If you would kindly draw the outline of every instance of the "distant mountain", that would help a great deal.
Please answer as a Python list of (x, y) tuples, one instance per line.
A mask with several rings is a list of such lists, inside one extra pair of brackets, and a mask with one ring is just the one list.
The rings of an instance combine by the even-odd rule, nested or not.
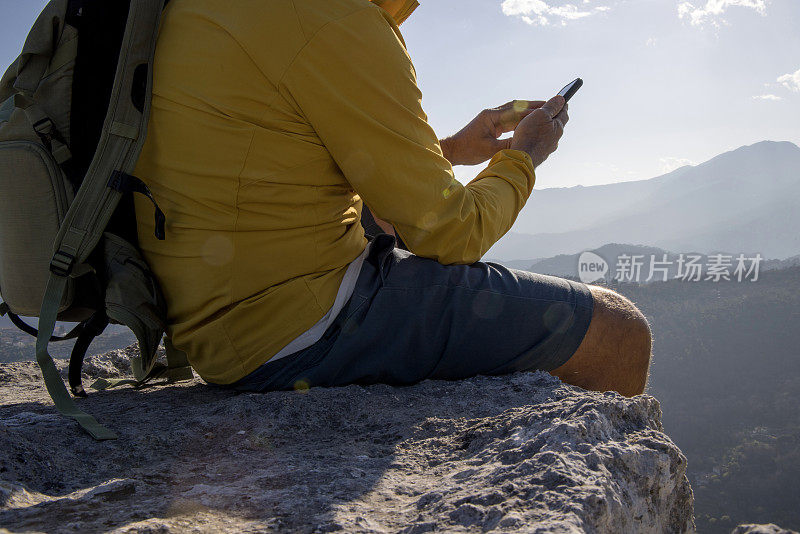
[(508, 260), (530, 257), (550, 257), (562, 254), (572, 254), (614, 242), (642, 244), (680, 252), (725, 250), (733, 252), (760, 253), (765, 257), (784, 258), (800, 253), (800, 177), (800, 148), (792, 143), (764, 141), (723, 154), (695, 167), (684, 167), (665, 175), (648, 180), (598, 186), (548, 189), (536, 191), (519, 217), (515, 229), (493, 247), (486, 256)]
[[(624, 265), (623, 257), (628, 256), (629, 265), (637, 264), (641, 276), (634, 277), (630, 267), (620, 275), (624, 281), (639, 281), (643, 283), (654, 281), (664, 281), (664, 275), (660, 269), (666, 269), (666, 279), (670, 280), (678, 276), (680, 254), (683, 254), (685, 264), (693, 257), (700, 256), (694, 261), (703, 267), (702, 278), (707, 276), (707, 266), (718, 254), (726, 257), (730, 264), (725, 270), (732, 274), (737, 267), (739, 253), (720, 251), (714, 251), (710, 259), (708, 254), (690, 251), (678, 253), (655, 247), (636, 245), (611, 243), (590, 251), (598, 255), (608, 263), (609, 271), (605, 277), (606, 281), (611, 281), (619, 273), (617, 269)], [(581, 253), (560, 255), (527, 263), (523, 260), (515, 261), (498, 261), (508, 267), (543, 274), (576, 279), (579, 275), (578, 270)], [(758, 268), (759, 272), (800, 266), (800, 255), (782, 260), (761, 258)], [(748, 269), (752, 266), (753, 256), (745, 255), (744, 264)], [(652, 262), (656, 262), (653, 266), (652, 277), (650, 271)]]
[[(12, 327), (8, 328), (3, 327), (0, 331), (0, 363), (8, 363), (18, 361), (29, 361), (35, 359), (35, 338)], [(87, 355), (101, 354), (112, 350), (126, 347), (136, 342), (134, 334), (126, 328), (118, 325), (110, 325), (105, 332), (96, 338), (90, 346)], [(55, 358), (68, 359), (75, 342), (75, 340), (51, 343), (49, 347), (50, 354)], [(58, 334), (63, 335), (67, 331), (62, 331)]]
[[(17, 361), (25, 361), (34, 359), (35, 351), (35, 338), (18, 330), (7, 317), (0, 317), (0, 363), (7, 363)], [(113, 324), (108, 326), (104, 332), (93, 341), (87, 353), (89, 355), (103, 353), (113, 349), (122, 348), (132, 344), (136, 341), (135, 336), (128, 328), (120, 325)], [(56, 358), (68, 358), (74, 344), (74, 340), (52, 343), (49, 348), (51, 354)], [(56, 335), (63, 335), (73, 327), (75, 323), (58, 323), (56, 329)], [(38, 319), (24, 318), (26, 322), (35, 328), (38, 324)]]
[(539, 259), (533, 259), (511, 260), (501, 260), (486, 258), (482, 261), (500, 263), (505, 266), (512, 269), (523, 270), (530, 270), (530, 266), (535, 264), (543, 260)]

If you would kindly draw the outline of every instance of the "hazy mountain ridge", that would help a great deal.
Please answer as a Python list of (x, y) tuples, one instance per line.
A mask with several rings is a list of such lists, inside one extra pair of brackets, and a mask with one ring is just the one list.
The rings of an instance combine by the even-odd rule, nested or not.
[[(683, 254), (685, 262), (692, 256), (700, 256), (698, 262), (704, 267), (703, 279), (706, 275), (706, 266), (710, 260), (709, 256), (721, 255), (730, 257), (732, 264), (729, 271), (733, 276), (739, 254), (725, 251), (714, 251), (710, 254), (689, 251), (680, 253), (657, 247), (627, 244), (610, 243), (591, 250), (609, 263), (609, 271), (604, 279), (610, 281), (616, 276), (615, 267), (619, 265), (618, 258), (624, 255), (641, 257), (636, 261), (641, 261), (641, 282), (649, 281), (651, 259), (660, 262), (666, 257), (669, 264), (667, 280), (675, 278), (678, 274), (678, 259)], [(525, 270), (541, 274), (572, 278), (578, 278), (578, 266), (581, 254), (564, 254), (541, 260), (536, 260), (525, 265), (526, 261), (521, 260), (508, 262), (501, 260), (498, 262), (510, 268)], [(789, 268), (800, 264), (800, 254), (783, 260), (762, 258), (759, 267), (758, 272)], [(652, 281), (664, 281), (662, 275), (656, 270)], [(745, 262), (749, 269), (754, 256), (745, 255)]]
[(695, 167), (684, 167), (663, 176), (648, 180), (582, 188), (548, 189), (534, 192), (515, 225), (516, 232), (509, 233), (488, 252), (487, 257), (510, 259), (529, 257), (546, 257), (579, 252), (614, 242), (641, 244), (682, 251), (698, 250), (702, 252), (724, 249), (737, 252), (760, 253), (766, 257), (784, 258), (800, 253), (800, 212), (795, 208), (800, 202), (800, 147), (788, 142), (764, 141), (723, 154)]

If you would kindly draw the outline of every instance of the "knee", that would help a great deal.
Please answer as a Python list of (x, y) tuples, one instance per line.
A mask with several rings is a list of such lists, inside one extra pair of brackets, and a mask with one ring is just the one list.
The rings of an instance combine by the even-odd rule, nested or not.
[(634, 370), (647, 372), (649, 368), (652, 350), (652, 334), (650, 326), (645, 316), (630, 300), (619, 294), (608, 289), (596, 286), (590, 286), (594, 301), (593, 323), (607, 347), (627, 366)]
[(651, 357), (652, 341), (650, 326), (642, 313), (631, 301), (615, 292), (601, 287), (589, 286), (594, 300), (594, 308), (591, 322), (582, 343), (571, 359), (551, 373), (566, 382), (583, 388), (598, 391), (616, 391), (625, 396), (633, 396), (643, 393), (646, 387)]
[(623, 325), (631, 328), (640, 334), (650, 336), (650, 327), (646, 318), (636, 305), (627, 298), (614, 291), (604, 287), (598, 286), (588, 286), (594, 298), (596, 311), (599, 311), (606, 319), (619, 325)]

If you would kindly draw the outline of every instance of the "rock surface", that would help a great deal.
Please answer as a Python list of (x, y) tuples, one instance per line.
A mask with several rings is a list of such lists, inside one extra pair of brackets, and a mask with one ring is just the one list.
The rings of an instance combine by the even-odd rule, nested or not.
[(732, 531), (732, 534), (799, 534), (795, 531), (784, 529), (774, 524), (749, 524), (745, 525), (741, 525)]
[[(195, 381), (134, 391), (130, 389), (91, 394), (81, 405), (120, 434), (120, 440), (98, 443), (54, 411), (33, 363), (0, 365), (0, 526), (12, 531), (223, 532), (265, 532), (274, 530), (300, 532), (472, 532), (497, 531), (551, 533), (590, 532), (683, 533), (694, 529), (692, 492), (686, 477), (686, 459), (661, 429), (659, 403), (647, 395), (628, 400), (616, 394), (590, 393), (564, 385), (545, 373), (530, 373), (457, 382), (429, 382), (402, 389), (378, 386), (257, 394), (236, 394)], [(96, 376), (119, 376), (126, 366), (122, 351), (87, 361), (86, 369)]]

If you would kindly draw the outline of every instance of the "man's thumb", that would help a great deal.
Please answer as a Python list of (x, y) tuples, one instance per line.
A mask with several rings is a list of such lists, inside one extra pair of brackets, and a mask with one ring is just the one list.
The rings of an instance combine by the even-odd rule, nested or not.
[(561, 111), (565, 105), (566, 101), (563, 96), (557, 95), (545, 103), (540, 109), (549, 115), (551, 120), (557, 116)]

